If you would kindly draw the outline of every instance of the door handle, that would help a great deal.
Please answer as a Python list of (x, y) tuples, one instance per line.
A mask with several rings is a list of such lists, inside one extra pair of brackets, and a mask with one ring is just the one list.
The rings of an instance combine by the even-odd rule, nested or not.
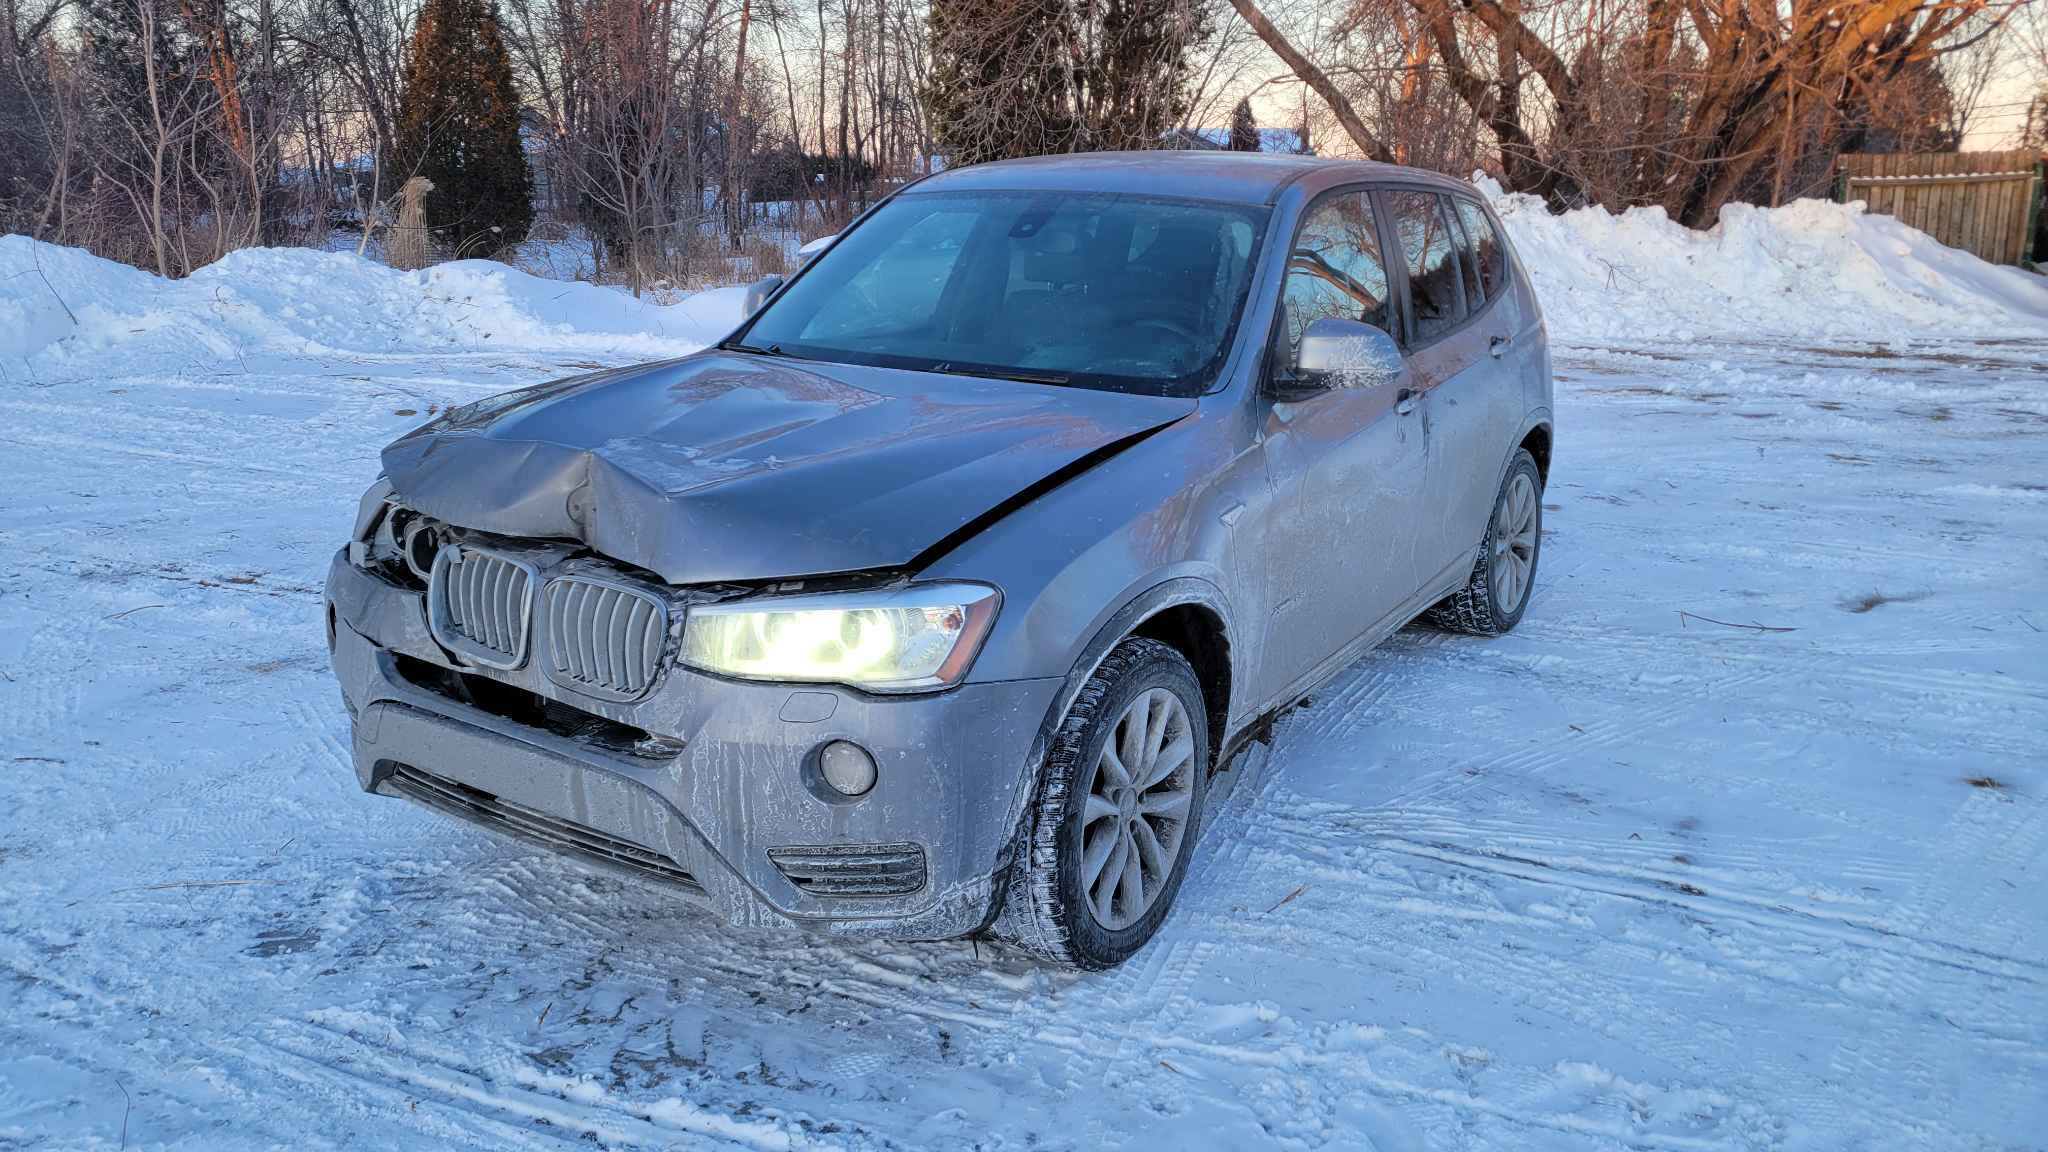
[(1409, 414), (1414, 410), (1417, 393), (1411, 388), (1402, 388), (1397, 393), (1394, 409), (1397, 414)]
[(1496, 358), (1502, 357), (1512, 341), (1511, 337), (1503, 335), (1494, 335), (1489, 342), (1489, 354)]

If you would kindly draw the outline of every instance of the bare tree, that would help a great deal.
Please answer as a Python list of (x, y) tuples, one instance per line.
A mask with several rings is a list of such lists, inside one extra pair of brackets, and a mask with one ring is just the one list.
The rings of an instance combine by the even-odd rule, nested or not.
[[(581, 83), (574, 174), (580, 194), (588, 203), (599, 236), (611, 248), (613, 261), (623, 263), (629, 283), (638, 291), (653, 279), (672, 240), (681, 193), (695, 194), (682, 169), (695, 150), (670, 147), (679, 129), (693, 126), (686, 115), (679, 126), (676, 26), (673, 0), (596, 0), (580, 24), (585, 40), (584, 56), (591, 68)], [(694, 225), (698, 212), (682, 212), (682, 220)]]
[(1393, 154), (1366, 125), (1353, 107), (1349, 99), (1324, 70), (1296, 48), (1290, 40), (1272, 23), (1252, 0), (1232, 0), (1233, 7), (1266, 45), (1281, 58), (1302, 82), (1319, 96), (1335, 115), (1354, 145), (1368, 158), (1385, 162), (1393, 162)]
[[(1387, 127), (1416, 109), (1418, 89), (1441, 82), (1490, 137), (1505, 185), (1565, 203), (1660, 204), (1686, 224), (1710, 224), (1721, 204), (1735, 198), (1774, 199), (1818, 190), (1838, 149), (1863, 145), (1874, 133), (1906, 130), (1935, 102), (1939, 118), (1955, 124), (1954, 88), (1939, 61), (2000, 32), (2016, 0), (1798, 0), (1780, 7), (1746, 0), (1610, 0), (1565, 4), (1519, 0), (1352, 0), (1318, 61), (1295, 47), (1252, 0), (1232, 3), (1289, 68), (1331, 108), (1359, 151), (1376, 158), (1402, 158), (1385, 143)], [(1940, 137), (1913, 137), (1923, 146), (1942, 144)], [(1392, 96), (1384, 79), (1402, 77)]]
[(38, 200), (44, 202), (46, 216), (54, 179), (68, 158), (69, 142), (59, 138), (63, 123), (53, 105), (60, 82), (51, 69), (61, 67), (49, 37), (51, 27), (68, 5), (67, 0), (0, 0), (0, 229), (27, 226)]
[(740, 0), (740, 9), (734, 70), (728, 98), (726, 120), (724, 127), (727, 145), (726, 163), (721, 188), (726, 207), (726, 227), (734, 247), (739, 246), (743, 229), (744, 174), (746, 151), (745, 139), (741, 128), (746, 77), (747, 43), (751, 20), (751, 0)]

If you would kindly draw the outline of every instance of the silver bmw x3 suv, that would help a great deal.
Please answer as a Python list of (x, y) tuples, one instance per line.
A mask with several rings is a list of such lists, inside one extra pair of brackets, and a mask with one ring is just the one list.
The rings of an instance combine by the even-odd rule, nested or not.
[(359, 783), (649, 881), (741, 924), (793, 924), (844, 935), (931, 938), (989, 934), (1059, 963), (1106, 968), (1136, 951), (1165, 919), (1196, 841), (1209, 777), (1274, 716), (1414, 617), (1480, 635), (1514, 628), (1531, 597), (1551, 443), (1552, 374), (1542, 314), (1499, 222), (1468, 184), (1413, 170), (1297, 157), (1146, 151), (998, 162), (928, 178), (874, 206), (788, 282), (757, 285), (766, 301), (724, 342), (693, 356), (545, 384), (455, 409), (391, 444), (327, 581), (327, 630), (348, 710)]

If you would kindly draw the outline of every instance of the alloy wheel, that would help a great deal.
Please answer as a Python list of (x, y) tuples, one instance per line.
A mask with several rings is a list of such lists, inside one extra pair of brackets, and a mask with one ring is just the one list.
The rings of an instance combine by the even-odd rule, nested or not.
[(1536, 554), (1538, 497), (1534, 481), (1524, 470), (1514, 475), (1496, 510), (1489, 573), (1492, 596), (1498, 612), (1510, 617), (1519, 607), (1528, 590)]
[(1109, 931), (1126, 928), (1144, 916), (1167, 886), (1186, 830), (1195, 781), (1194, 738), (1188, 711), (1175, 692), (1155, 687), (1133, 698), (1119, 717), (1093, 767), (1083, 814), (1081, 876), (1086, 905), (1096, 922)]

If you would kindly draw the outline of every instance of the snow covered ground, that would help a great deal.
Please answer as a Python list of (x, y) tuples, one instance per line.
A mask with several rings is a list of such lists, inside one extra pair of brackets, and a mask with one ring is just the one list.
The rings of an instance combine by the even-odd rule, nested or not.
[[(1790, 268), (1773, 218), (1743, 241), (1599, 239), (1599, 228), (1655, 233), (1656, 222), (1512, 221), (1561, 331), (1558, 445), (1537, 598), (1516, 634), (1486, 641), (1410, 629), (1348, 671), (1230, 769), (1175, 913), (1158, 941), (1123, 971), (1068, 976), (972, 945), (851, 944), (734, 930), (649, 892), (356, 789), (318, 620), (318, 583), (383, 443), (441, 406), (602, 363), (678, 352), (715, 335), (732, 302), (718, 295), (667, 310), (473, 264), (404, 277), (337, 256), (250, 252), (174, 286), (58, 250), (0, 239), (0, 943), (0, 1148), (419, 1148), (2036, 1149), (2048, 1146), (2048, 293), (2009, 271), (1934, 276), (1953, 323), (1912, 323), (1914, 252), (1834, 280)], [(1573, 271), (1576, 260), (1679, 281), (1675, 251), (1809, 284), (1774, 315), (1743, 314), (1704, 272), (1656, 294)], [(1838, 211), (1819, 220), (1862, 253), (1898, 239)], [(1857, 340), (1842, 336), (1852, 299), (1876, 299)]]

